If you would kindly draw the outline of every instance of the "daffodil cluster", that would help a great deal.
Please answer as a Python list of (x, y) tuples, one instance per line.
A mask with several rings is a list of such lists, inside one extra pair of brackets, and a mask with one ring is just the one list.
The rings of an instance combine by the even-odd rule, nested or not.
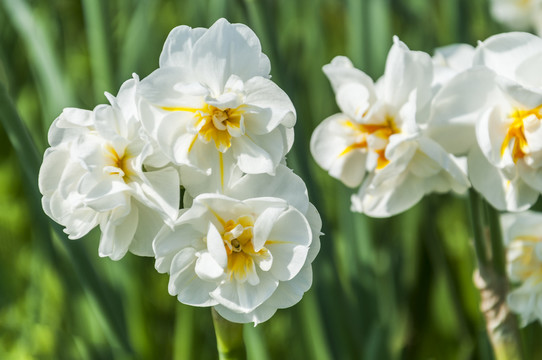
[(542, 60), (542, 39), (532, 34), (516, 32), (495, 35), (480, 43), (474, 51), (471, 67), (458, 75), (444, 85), (433, 101), (432, 134), (447, 150), (457, 155), (466, 155), (468, 162), (468, 173), (473, 187), (484, 196), (487, 201), (497, 209), (516, 212), (528, 209), (536, 202), (542, 189), (542, 129), (541, 124), (542, 92), (541, 71), (539, 65)]
[[(542, 126), (542, 87), (539, 64), (542, 60), (542, 39), (529, 33), (504, 33), (480, 42), (476, 48), (461, 44), (438, 49), (432, 59), (425, 53), (411, 51), (396, 38), (388, 57), (384, 76), (374, 84), (370, 78), (352, 66), (348, 59), (339, 56), (323, 68), (332, 83), (341, 113), (330, 117), (317, 127), (311, 140), (311, 150), (317, 163), (351, 188), (361, 184), (359, 191), (352, 198), (352, 209), (376, 217), (391, 216), (409, 208), (429, 192), (464, 191), (469, 185), (466, 174), (474, 188), (484, 196), (489, 203), (499, 210), (522, 211), (532, 206), (542, 191)], [(466, 158), (468, 170), (462, 165)]]
[[(431, 114), (433, 98), (437, 88), (462, 67), (461, 61), (457, 61), (459, 68), (441, 65), (436, 66), (428, 54), (409, 50), (396, 36), (388, 56), (384, 74), (376, 83), (363, 72), (355, 68), (347, 57), (337, 57), (323, 68), (333, 87), (341, 113), (330, 116), (317, 127), (311, 138), (311, 151), (317, 163), (334, 177), (351, 187), (361, 186), (357, 193), (352, 196), (352, 210), (376, 217), (386, 217), (402, 212), (415, 204), (426, 194), (432, 192), (465, 191), (469, 185), (467, 178), (457, 161), (442, 148), (435, 140), (428, 136), (429, 118)], [(441, 63), (447, 51), (442, 51)]]
[[(318, 251), (321, 222), (317, 211), (309, 201), (304, 182), (285, 166), (285, 157), (293, 143), (293, 129), (296, 119), (295, 109), (286, 93), (270, 80), (270, 64), (255, 34), (246, 26), (221, 19), (208, 29), (179, 26), (172, 30), (165, 43), (159, 61), (159, 68), (141, 81), (136, 76), (122, 85), (117, 97), (106, 94), (111, 105), (99, 105), (92, 111), (66, 108), (49, 130), (50, 148), (46, 151), (38, 179), (45, 212), (63, 227), (72, 239), (80, 238), (99, 225), (101, 232), (99, 255), (118, 260), (129, 251), (137, 255), (156, 257), (156, 270), (170, 275), (169, 292), (184, 303), (196, 306), (214, 306), (218, 313), (230, 321), (259, 323), (268, 319), (279, 309), (295, 305), (312, 284), (311, 265)], [(181, 200), (181, 186), (185, 191)]]

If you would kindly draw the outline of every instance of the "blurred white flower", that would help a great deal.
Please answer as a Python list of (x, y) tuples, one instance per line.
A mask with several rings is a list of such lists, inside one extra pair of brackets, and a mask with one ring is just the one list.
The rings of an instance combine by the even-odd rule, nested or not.
[(506, 33), (493, 36), (478, 45), (473, 61), (473, 68), (457, 76), (445, 85), (435, 97), (433, 109), (433, 129), (440, 129), (430, 134), (448, 150), (456, 154), (468, 154), (468, 169), (472, 185), (497, 209), (511, 211), (527, 210), (536, 200), (542, 190), (542, 129), (540, 125), (542, 102), (542, 71), (539, 65), (542, 60), (542, 39), (534, 35), (526, 33)]
[(406, 210), (418, 202), (426, 193), (451, 191), (464, 192), (469, 185), (464, 173), (456, 163), (436, 142), (425, 136), (433, 92), (433, 66), (431, 58), (426, 53), (411, 51), (396, 36), (388, 56), (385, 73), (376, 84), (364, 73), (354, 68), (346, 57), (337, 57), (328, 65), (324, 66), (324, 71), (330, 80), (342, 113), (327, 118), (316, 129), (311, 138), (311, 152), (317, 163), (334, 177), (351, 187), (361, 185), (360, 190), (352, 198), (352, 209), (376, 217), (390, 216)]
[(491, 13), (496, 20), (507, 26), (511, 30), (527, 31), (535, 29), (539, 36), (542, 32), (542, 0), (491, 0)]
[(535, 320), (542, 322), (542, 214), (531, 212), (526, 212), (515, 214), (506, 214), (502, 216), (503, 235), (507, 248), (507, 270), (511, 281), (520, 284), (517, 288), (511, 291), (507, 297), (507, 301), (511, 310), (521, 315), (522, 325), (525, 326)]
[(71, 108), (65, 109), (52, 125), (49, 131), (49, 142), (51, 147), (46, 150), (39, 175), (39, 187), (43, 197), (42, 202), (45, 212), (58, 223), (66, 227), (65, 231), (71, 239), (81, 238), (99, 224), (102, 233), (99, 248), (99, 255), (118, 260), (130, 251), (138, 255), (153, 256), (152, 239), (163, 224), (164, 219), (172, 221), (177, 216), (179, 200), (179, 178), (176, 170), (169, 167), (145, 172), (144, 164), (147, 159), (158, 158), (149, 142), (142, 137), (140, 124), (137, 117), (135, 94), (139, 79), (135, 78), (125, 82), (119, 91), (118, 98), (106, 93), (111, 105), (99, 105), (92, 111)]
[(434, 70), (433, 87), (438, 88), (460, 73), (472, 67), (472, 64), (475, 48), (468, 44), (459, 43), (446, 46), (435, 49), (434, 56), (432, 57)]
[(202, 194), (197, 196), (188, 210), (182, 211), (172, 230), (166, 225), (157, 235), (153, 245), (156, 255), (156, 268), (160, 273), (170, 273), (169, 289), (170, 295), (176, 295), (180, 302), (195, 306), (214, 306), (218, 313), (229, 321), (244, 323), (251, 322), (256, 324), (268, 320), (278, 309), (293, 306), (310, 287), (312, 282), (311, 264), (319, 250), (321, 221), (316, 209), (309, 203), (305, 186), (302, 180), (286, 167), (280, 165), (275, 176), (264, 174), (244, 175), (230, 182), (226, 190), (228, 196), (220, 194)]
[(172, 30), (165, 43), (160, 59), (160, 68), (143, 80), (138, 90), (142, 97), (139, 108), (144, 126), (170, 160), (176, 164), (192, 166), (214, 176), (224, 177), (224, 170), (235, 164), (245, 173), (274, 173), (276, 167), (291, 148), (293, 141), (293, 128), (296, 118), (294, 107), (287, 95), (269, 79), (270, 66), (268, 58), (262, 53), (259, 40), (247, 26), (240, 24), (230, 24), (226, 19), (221, 19), (208, 29), (180, 26)]

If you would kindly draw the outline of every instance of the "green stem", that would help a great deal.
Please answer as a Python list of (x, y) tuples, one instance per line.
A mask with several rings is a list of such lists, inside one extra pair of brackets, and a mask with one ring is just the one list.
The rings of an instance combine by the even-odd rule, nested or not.
[(469, 199), (471, 223), (473, 231), (474, 242), (474, 246), (477, 260), (480, 268), (485, 268), (488, 263), (488, 255), (486, 249), (486, 240), (484, 224), (484, 219), (482, 211), (482, 200), (479, 195), (472, 187), (469, 191)]
[(486, 209), (487, 209), (489, 224), (491, 239), (491, 248), (492, 260), (493, 266), (496, 272), (501, 276), (506, 277), (506, 258), (505, 251), (502, 238), (502, 234), (500, 220), (500, 215), (498, 211), (494, 208), (488, 204), (487, 205)]
[(475, 247), (478, 263), (478, 269), (475, 276), (475, 284), (479, 291), (481, 300), (480, 307), (486, 319), (486, 329), (494, 351), (495, 359), (500, 360), (517, 360), (523, 358), (516, 316), (511, 313), (506, 302), (506, 297), (508, 293), (508, 281), (505, 271), (505, 252), (500, 230), (499, 213), (481, 198), (472, 188), (469, 195)]
[(246, 352), (243, 337), (243, 324), (235, 323), (230, 322), (219, 315), (213, 307), (212, 309), (212, 315), (215, 331), (217, 342), (217, 347), (219, 356), (219, 360), (242, 360), (246, 359)]

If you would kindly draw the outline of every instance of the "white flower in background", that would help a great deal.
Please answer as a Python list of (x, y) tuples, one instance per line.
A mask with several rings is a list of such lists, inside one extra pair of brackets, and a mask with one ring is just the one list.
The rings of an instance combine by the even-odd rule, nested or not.
[(213, 306), (221, 316), (230, 321), (243, 323), (252, 322), (256, 324), (268, 320), (279, 308), (286, 308), (296, 304), (310, 287), (312, 282), (311, 264), (319, 250), (321, 221), (316, 209), (309, 203), (305, 186), (302, 180), (286, 167), (280, 165), (275, 176), (264, 174), (248, 174), (231, 181), (226, 194), (202, 194), (196, 197), (189, 209), (181, 213), (173, 228), (165, 226), (157, 235), (153, 245), (156, 255), (156, 268), (160, 273), (170, 273), (169, 292), (177, 297), (180, 302), (195, 306)]
[(259, 40), (247, 26), (240, 24), (230, 24), (226, 19), (221, 19), (208, 29), (180, 26), (172, 30), (165, 43), (160, 59), (160, 68), (143, 80), (138, 90), (142, 97), (139, 107), (144, 127), (174, 164), (192, 166), (214, 176), (224, 177), (224, 170), (235, 164), (245, 173), (274, 173), (276, 167), (291, 148), (293, 141), (293, 127), (296, 119), (295, 110), (288, 96), (269, 79), (270, 64), (268, 58), (262, 53)]
[(507, 248), (507, 271), (512, 282), (520, 284), (517, 288), (510, 292), (507, 299), (510, 309), (520, 315), (524, 326), (535, 320), (542, 322), (542, 214), (529, 212), (514, 214), (506, 214), (502, 216), (503, 235)]
[(491, 0), (491, 12), (494, 18), (508, 27), (512, 30), (528, 31), (532, 29), (536, 30), (539, 35), (542, 31), (542, 0)]
[[(99, 255), (109, 257), (114, 260), (120, 259), (129, 251), (141, 256), (153, 256), (152, 240), (167, 218), (171, 221), (177, 216), (179, 200), (179, 179), (177, 170), (170, 167), (145, 172), (145, 166), (153, 167), (160, 165), (159, 159), (149, 141), (141, 137), (141, 127), (137, 117), (135, 94), (139, 79), (135, 78), (124, 82), (117, 97), (106, 94), (112, 105), (99, 105), (92, 111), (71, 108), (65, 109), (52, 125), (49, 131), (49, 142), (51, 147), (46, 150), (39, 175), (39, 187), (43, 197), (42, 202), (44, 210), (50, 217), (63, 226), (71, 239), (81, 238), (99, 224), (102, 233), (99, 248)], [(149, 163), (145, 160), (154, 158), (154, 162)]]
[(472, 185), (497, 209), (511, 211), (527, 210), (537, 199), (542, 189), (542, 129), (540, 125), (542, 102), (542, 70), (540, 66), (542, 59), (542, 39), (534, 35), (526, 33), (506, 33), (491, 37), (479, 44), (475, 52), (472, 69), (457, 76), (444, 86), (435, 98), (433, 110), (434, 129), (440, 129), (431, 135), (448, 150), (456, 154), (468, 153), (468, 169)]
[(472, 64), (475, 48), (468, 44), (459, 43), (446, 46), (435, 49), (434, 56), (432, 57), (434, 70), (433, 87), (438, 88), (460, 73), (472, 67)]
[(352, 197), (352, 210), (376, 217), (390, 216), (406, 210), (418, 202), (426, 193), (453, 191), (464, 192), (469, 185), (466, 176), (453, 159), (435, 142), (425, 135), (433, 92), (433, 67), (431, 58), (426, 53), (411, 51), (396, 36), (387, 60), (385, 74), (376, 84), (364, 73), (354, 68), (346, 57), (337, 57), (328, 65), (324, 66), (324, 71), (330, 80), (342, 113), (327, 118), (316, 129), (311, 139), (311, 152), (317, 163), (334, 177), (351, 187), (361, 185), (359, 192)]

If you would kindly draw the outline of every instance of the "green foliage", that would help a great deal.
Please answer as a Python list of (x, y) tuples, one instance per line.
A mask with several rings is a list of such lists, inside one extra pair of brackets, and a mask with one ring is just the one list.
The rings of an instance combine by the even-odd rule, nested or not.
[[(296, 143), (287, 161), (307, 183), (310, 195), (324, 220), (322, 248), (314, 266), (313, 287), (296, 307), (279, 311), (271, 320), (254, 328), (245, 324), (244, 331), (249, 359), (445, 359), (492, 358), (472, 279), (475, 261), (470, 243), (466, 199), (449, 196), (432, 196), (402, 215), (379, 221), (349, 212), (350, 191), (318, 168), (308, 153), (310, 134), (320, 121), (337, 111), (333, 93), (320, 68), (336, 55), (349, 55), (355, 65), (375, 78), (382, 74), (386, 55), (395, 33), (413, 49), (431, 52), (436, 47), (462, 41), (472, 44), (501, 30), (489, 18), (487, 1), (449, 0), (202, 0), (198, 1), (148, 0), (49, 0), (1, 0), (0, 5), (0, 152), (0, 359), (214, 359), (217, 354), (210, 310), (184, 306), (167, 294), (167, 276), (156, 273), (152, 259), (129, 256), (117, 262), (97, 257), (97, 233), (72, 242), (44, 216), (36, 183), (41, 156), (47, 145), (47, 128), (64, 107), (90, 108), (105, 102), (104, 91), (115, 93), (122, 82), (134, 72), (144, 77), (157, 67), (162, 44), (171, 28), (181, 24), (207, 27), (220, 17), (249, 25), (261, 39), (264, 52), (270, 56), (273, 78), (289, 95), (297, 108)], [(535, 323), (522, 331), (532, 359), (541, 355), (540, 326)]]

